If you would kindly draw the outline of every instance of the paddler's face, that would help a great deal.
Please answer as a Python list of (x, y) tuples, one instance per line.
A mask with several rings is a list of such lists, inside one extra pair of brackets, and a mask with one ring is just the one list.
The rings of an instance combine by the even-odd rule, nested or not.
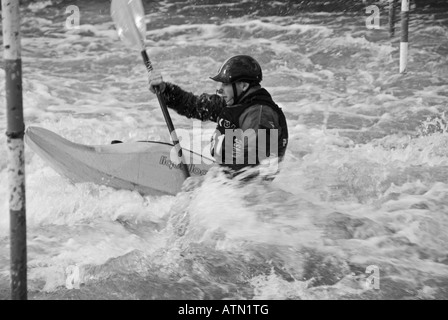
[[(218, 88), (217, 93), (217, 94), (221, 95), (224, 99), (226, 102), (227, 106), (230, 106), (234, 104), (234, 93), (232, 84), (223, 83), (222, 82)], [(236, 86), (237, 94), (241, 94), (241, 92), (245, 90), (246, 84), (241, 82), (235, 82)]]
[(234, 94), (232, 84), (220, 83), (220, 86), (218, 87), (217, 94), (218, 94), (225, 100), (227, 105), (232, 105), (234, 100)]

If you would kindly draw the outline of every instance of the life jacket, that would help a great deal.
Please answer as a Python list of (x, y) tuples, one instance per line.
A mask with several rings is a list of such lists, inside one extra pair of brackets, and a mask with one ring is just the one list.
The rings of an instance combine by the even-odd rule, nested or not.
[[(280, 133), (278, 136), (278, 152), (276, 149), (274, 153), (278, 156), (279, 161), (283, 160), (288, 143), (288, 131), (286, 119), (284, 114), (280, 107), (273, 101), (271, 96), (266, 89), (262, 88), (244, 97), (240, 104), (235, 106), (223, 108), (217, 119), (217, 126), (211, 142), (211, 155), (214, 156), (218, 163), (224, 164), (224, 157), (225, 152), (224, 147), (224, 137), (226, 129), (232, 129), (233, 130), (240, 129), (239, 120), (245, 110), (255, 105), (261, 105), (270, 107), (277, 113), (280, 127), (274, 129), (280, 129)], [(218, 159), (216, 155), (216, 148), (221, 148), (222, 159)], [(242, 167), (250, 165), (246, 163)], [(258, 156), (257, 161), (256, 166), (258, 163)]]

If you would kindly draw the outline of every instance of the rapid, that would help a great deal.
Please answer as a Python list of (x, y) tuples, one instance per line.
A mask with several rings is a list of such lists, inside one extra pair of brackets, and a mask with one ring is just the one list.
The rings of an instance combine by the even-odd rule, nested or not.
[[(237, 181), (228, 181), (215, 171), (207, 175), (202, 184), (173, 196), (143, 196), (138, 193), (89, 184), (74, 184), (54, 171), (28, 147), (25, 151), (28, 243), (28, 295), (30, 299), (291, 299), (448, 299), (448, 12), (444, 9), (416, 9), (411, 12), (409, 61), (407, 74), (399, 74), (399, 22), (395, 37), (389, 38), (386, 6), (380, 6), (381, 29), (367, 29), (365, 8), (337, 11), (304, 10), (294, 1), (163, 1), (144, 1), (147, 26), (147, 50), (155, 69), (167, 80), (195, 93), (215, 93), (216, 85), (210, 78), (226, 58), (238, 54), (250, 54), (260, 62), (265, 76), (262, 83), (286, 114), (290, 133), (289, 147), (277, 178), (270, 184), (254, 182), (242, 185)], [(52, 0), (25, 4), (21, 8), (24, 116), (26, 126), (40, 126), (57, 133), (71, 141), (88, 145), (109, 144), (111, 140), (135, 141), (140, 140), (171, 141), (157, 98), (148, 91), (148, 77), (139, 52), (127, 47), (118, 37), (110, 16), (110, 1), (77, 1), (81, 18), (79, 29), (66, 28), (68, 2)], [(9, 221), (6, 135), (0, 134), (0, 299), (9, 299)], [(0, 71), (0, 132), (6, 132), (4, 69)], [(195, 122), (170, 111), (175, 127), (190, 130)], [(206, 146), (216, 124), (203, 122), (203, 142)]]

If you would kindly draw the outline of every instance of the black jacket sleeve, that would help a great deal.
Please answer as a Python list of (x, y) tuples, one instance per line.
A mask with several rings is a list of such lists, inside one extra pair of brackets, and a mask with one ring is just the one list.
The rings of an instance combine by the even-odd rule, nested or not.
[(225, 100), (218, 95), (209, 95), (204, 93), (199, 96), (194, 95), (193, 93), (184, 91), (178, 86), (171, 83), (167, 82), (166, 87), (163, 93), (167, 107), (174, 109), (178, 113), (187, 117), (188, 118), (194, 118), (203, 121), (210, 121), (217, 122), (217, 119), (222, 110), (226, 105)]

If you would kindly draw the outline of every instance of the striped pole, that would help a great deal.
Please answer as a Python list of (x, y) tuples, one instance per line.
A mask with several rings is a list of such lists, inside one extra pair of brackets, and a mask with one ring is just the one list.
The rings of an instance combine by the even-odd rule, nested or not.
[(400, 55), (400, 73), (404, 73), (407, 71), (408, 55), (408, 36), (409, 14), (409, 0), (401, 0), (401, 32)]
[(395, 32), (395, 18), (396, 20), (395, 14), (396, 0), (389, 0), (389, 31), (391, 39), (394, 36)]
[(2, 0), (2, 20), (5, 74), (6, 78), (5, 85), (7, 124), (8, 168), (10, 221), (11, 293), (11, 300), (27, 300), (27, 263), (26, 230), (25, 174), (24, 153), (24, 132), (22, 86), (22, 71), (20, 37), (20, 27), (19, 0)]

